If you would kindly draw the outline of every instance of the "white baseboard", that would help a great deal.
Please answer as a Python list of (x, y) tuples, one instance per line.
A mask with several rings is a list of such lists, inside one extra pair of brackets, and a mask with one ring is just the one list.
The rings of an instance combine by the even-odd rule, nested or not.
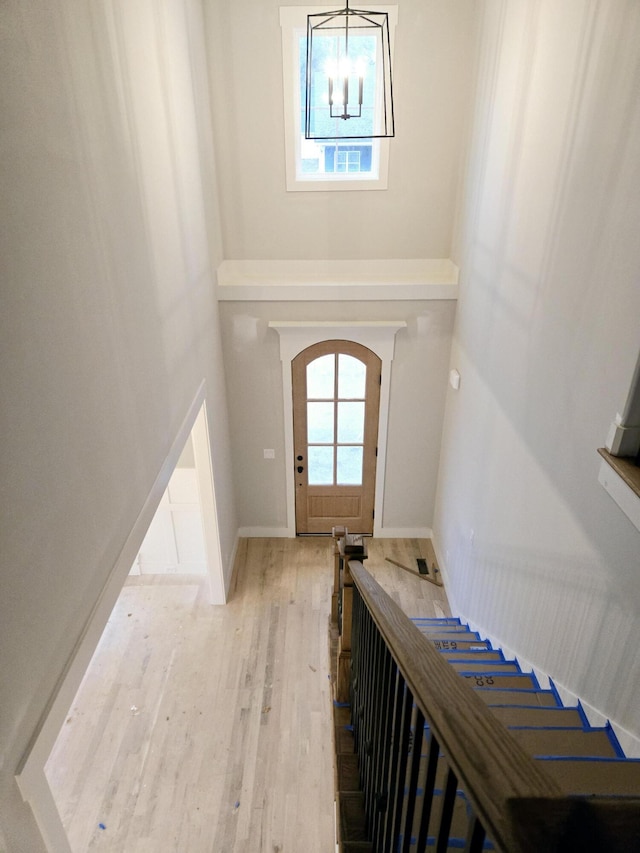
[(241, 527), (238, 531), (238, 538), (293, 538), (294, 534), (291, 533), (287, 527)]
[(613, 721), (610, 721), (613, 730), (626, 757), (635, 759), (640, 758), (640, 738), (628, 731)]
[(432, 538), (432, 529), (428, 527), (407, 528), (395, 527), (382, 527), (378, 529), (374, 528), (374, 538), (387, 538), (410, 539), (416, 538), (423, 539)]
[(237, 530), (228, 566), (225, 567), (225, 605), (228, 601), (234, 580), (235, 564), (240, 538), (240, 532)]
[[(379, 529), (374, 529), (374, 538), (388, 538), (411, 539), (416, 538), (423, 539), (432, 537), (432, 529), (427, 527), (409, 528), (384, 527)], [(238, 528), (238, 538), (294, 538), (295, 534), (285, 527), (264, 527), (251, 526)]]

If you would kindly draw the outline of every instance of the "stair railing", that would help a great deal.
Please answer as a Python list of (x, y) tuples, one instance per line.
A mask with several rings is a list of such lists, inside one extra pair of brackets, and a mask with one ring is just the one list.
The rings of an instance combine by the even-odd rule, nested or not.
[(465, 850), (470, 853), (482, 850), (487, 839), (502, 853), (626, 851), (637, 848), (640, 812), (637, 801), (593, 800), (565, 796), (559, 787), (520, 746), (480, 699), (358, 561), (350, 560), (348, 567), (354, 584), (351, 647), (351, 713), (369, 836), (375, 853), (434, 850), (445, 853), (453, 836), (459, 837), (459, 829), (452, 826), (460, 818), (460, 791), (465, 799)]

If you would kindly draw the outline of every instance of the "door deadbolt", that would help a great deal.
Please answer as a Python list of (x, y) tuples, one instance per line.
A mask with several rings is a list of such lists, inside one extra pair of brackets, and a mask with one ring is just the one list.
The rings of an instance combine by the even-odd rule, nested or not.
[(297, 471), (298, 473), (302, 473), (304, 470), (303, 466), (299, 466), (301, 465), (297, 466)]

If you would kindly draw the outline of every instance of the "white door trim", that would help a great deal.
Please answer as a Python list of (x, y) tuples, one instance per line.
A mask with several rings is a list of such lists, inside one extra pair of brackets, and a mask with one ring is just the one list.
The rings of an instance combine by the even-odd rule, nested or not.
[(226, 604), (226, 591), (222, 555), (220, 545), (219, 529), (211, 454), (210, 435), (207, 416), (206, 398), (204, 399), (191, 430), (193, 444), (197, 479), (207, 567), (210, 589), (210, 602), (214, 605)]
[(307, 347), (325, 340), (349, 340), (366, 346), (378, 355), (382, 361), (382, 373), (378, 435), (378, 454), (376, 476), (374, 536), (380, 535), (383, 525), (384, 487), (390, 393), (391, 364), (394, 356), (395, 336), (398, 330), (407, 326), (404, 320), (392, 321), (284, 321), (272, 320), (268, 325), (279, 333), (283, 383), (286, 474), (287, 536), (292, 537), (296, 536), (295, 515), (295, 496), (292, 388), (291, 363), (294, 357)]

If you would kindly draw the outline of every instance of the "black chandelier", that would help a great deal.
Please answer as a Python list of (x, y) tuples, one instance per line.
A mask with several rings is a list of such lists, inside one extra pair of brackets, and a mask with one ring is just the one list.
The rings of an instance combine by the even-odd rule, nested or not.
[(305, 138), (315, 140), (363, 139), (393, 137), (395, 133), (394, 123), (391, 54), (388, 13), (351, 9), (347, 0), (345, 9), (307, 15), (306, 95), (305, 102)]

